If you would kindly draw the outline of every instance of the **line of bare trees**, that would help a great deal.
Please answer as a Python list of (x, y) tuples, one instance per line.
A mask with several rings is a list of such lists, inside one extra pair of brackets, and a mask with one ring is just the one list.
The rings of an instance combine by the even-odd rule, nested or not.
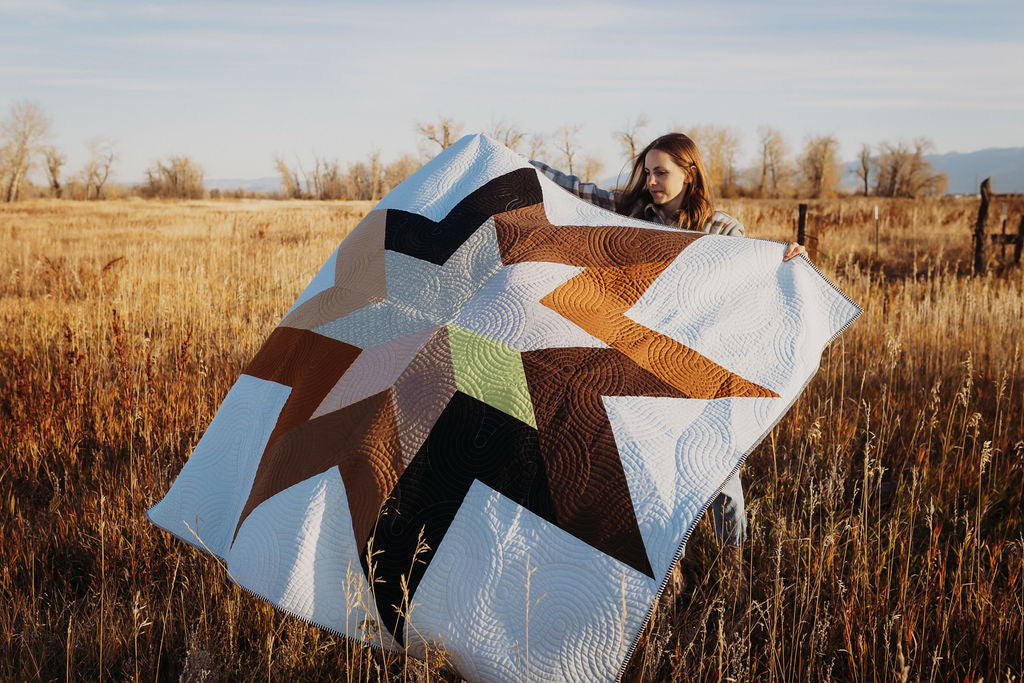
[[(11, 107), (8, 117), (0, 123), (0, 201), (12, 202), (21, 198), (27, 175), (37, 155), (42, 152), (42, 144), (49, 134), (50, 122), (36, 104), (28, 102), (16, 102)], [(57, 165), (58, 170), (63, 161), (59, 161)]]
[(22, 101), (13, 103), (6, 118), (0, 121), (0, 201), (11, 202), (21, 199), (30, 185), (27, 179), (30, 170), (38, 164), (45, 171), (49, 193), (58, 199), (67, 196), (85, 199), (103, 199), (117, 157), (116, 146), (112, 139), (97, 136), (87, 142), (88, 158), (82, 169), (70, 177), (63, 175), (68, 157), (49, 142), (52, 123), (37, 103)]
[[(27, 178), (30, 171), (38, 165), (45, 173), (47, 184), (46, 191), (51, 197), (90, 200), (104, 199), (111, 195), (110, 188), (118, 156), (115, 141), (101, 135), (86, 142), (89, 157), (79, 172), (70, 176), (65, 174), (67, 155), (50, 143), (51, 122), (38, 104), (21, 100), (12, 105), (6, 118), (0, 121), (0, 202), (14, 202), (24, 197), (28, 189), (33, 189)], [(117, 196), (130, 191), (145, 197), (196, 198), (205, 196), (202, 168), (186, 157), (172, 157), (166, 161), (155, 162), (146, 172), (146, 182), (135, 188), (121, 188), (112, 195)]]
[[(793, 153), (781, 131), (768, 125), (757, 129), (757, 162), (747, 169), (740, 168), (741, 134), (737, 129), (719, 124), (674, 125), (673, 129), (691, 136), (702, 150), (712, 188), (718, 197), (820, 198), (838, 195), (843, 173), (838, 140), (832, 135), (808, 136), (799, 153)], [(43, 192), (57, 198), (105, 199), (118, 157), (114, 140), (100, 136), (87, 142), (88, 160), (76, 175), (63, 175), (67, 157), (49, 142), (51, 123), (37, 103), (16, 102), (0, 125), (0, 202), (16, 201), (25, 195), (28, 173), (36, 164), (45, 172), (48, 186)], [(407, 154), (385, 164), (376, 150), (365, 160), (345, 164), (316, 152), (305, 165), (299, 158), (291, 166), (281, 155), (274, 158), (281, 181), (281, 195), (288, 198), (377, 200), (418, 169), (428, 156), (451, 145), (460, 137), (465, 125), (451, 117), (440, 116), (434, 121), (415, 123), (421, 144), (419, 156)], [(890, 197), (917, 197), (943, 195), (949, 185), (945, 173), (937, 172), (925, 157), (934, 147), (927, 138), (862, 146), (857, 163), (858, 193)], [(487, 131), (492, 137), (530, 158), (542, 160), (587, 181), (597, 181), (604, 168), (600, 160), (585, 149), (579, 140), (583, 125), (569, 123), (549, 133), (528, 133), (514, 122), (497, 121)], [(187, 157), (172, 157), (155, 163), (145, 171), (145, 182), (133, 189), (122, 188), (145, 197), (196, 198), (206, 196), (202, 167)], [(628, 163), (649, 141), (647, 116), (639, 115), (611, 133)]]
[(146, 198), (195, 199), (203, 198), (206, 193), (203, 181), (204, 173), (202, 167), (197, 164), (189, 158), (182, 157), (171, 157), (165, 161), (159, 161), (145, 171), (146, 180), (139, 188), (139, 193)]
[[(711, 184), (717, 196), (773, 198), (791, 197), (822, 198), (840, 195), (844, 165), (841, 161), (839, 141), (833, 135), (814, 135), (806, 138), (802, 150), (794, 155), (781, 131), (771, 126), (760, 126), (757, 132), (758, 161), (745, 170), (740, 167), (741, 133), (733, 127), (709, 124), (673, 125), (673, 130), (690, 135), (701, 149)], [(933, 147), (929, 140), (920, 137), (911, 144), (883, 142), (873, 148), (865, 144), (861, 152), (859, 175), (864, 193), (893, 197), (918, 197), (943, 195), (948, 185), (945, 174), (936, 172), (925, 156)], [(595, 157), (586, 154), (579, 141), (581, 125), (565, 125), (551, 134), (529, 134), (514, 124), (503, 121), (492, 124), (488, 133), (507, 146), (528, 156), (554, 165), (587, 181), (597, 181), (603, 167)], [(631, 162), (652, 137), (644, 133), (649, 124), (647, 116), (639, 115), (611, 134), (626, 161)], [(457, 139), (464, 125), (443, 115), (436, 122), (416, 123), (416, 129), (426, 146), (444, 149)]]
[(936, 172), (929, 161), (923, 157), (935, 147), (928, 138), (917, 138), (910, 144), (901, 141), (895, 144), (884, 142), (873, 149), (865, 144), (859, 153), (857, 175), (864, 195), (870, 194), (873, 180), (873, 194), (888, 197), (907, 197), (936, 196), (944, 194), (948, 187), (948, 178), (944, 172)]
[(327, 200), (377, 200), (422, 166), (422, 161), (412, 155), (407, 154), (389, 163), (382, 163), (379, 151), (373, 151), (367, 160), (349, 163), (343, 169), (339, 161), (314, 153), (311, 164), (304, 165), (299, 159), (292, 167), (280, 156), (275, 157), (275, 166), (280, 176), (283, 196), (287, 198), (301, 198)]

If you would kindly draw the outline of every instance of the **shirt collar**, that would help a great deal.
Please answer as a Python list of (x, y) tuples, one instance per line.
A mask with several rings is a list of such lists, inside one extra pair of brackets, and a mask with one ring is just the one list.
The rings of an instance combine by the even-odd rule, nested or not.
[(678, 225), (678, 222), (680, 213), (678, 210), (672, 217), (671, 223), (667, 223), (656, 209), (654, 202), (647, 202), (643, 208), (643, 217), (647, 221), (663, 225)]

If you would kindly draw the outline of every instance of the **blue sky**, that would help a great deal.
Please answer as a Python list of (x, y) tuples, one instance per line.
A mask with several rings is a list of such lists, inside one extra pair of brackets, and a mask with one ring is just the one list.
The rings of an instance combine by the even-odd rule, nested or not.
[(610, 134), (641, 113), (649, 118), (649, 138), (677, 125), (716, 124), (734, 126), (742, 136), (745, 162), (753, 157), (759, 124), (780, 127), (793, 150), (810, 134), (834, 134), (850, 159), (862, 144), (929, 136), (939, 153), (1024, 145), (1024, 2), (740, 2), (698, 3), (458, 2), (166, 2), (0, 0), (0, 117), (18, 100), (36, 101), (53, 120), (53, 141), (68, 154), (70, 173), (85, 163), (87, 140), (100, 135), (116, 140), (118, 180), (136, 180), (154, 160), (184, 153), (201, 162), (210, 178), (273, 176), (273, 155), (309, 159), (314, 151), (347, 163), (378, 149), (385, 161), (422, 148), (413, 124), (446, 115), (466, 123), (466, 131), (485, 130), (502, 118), (530, 132), (549, 133), (566, 124), (581, 124), (580, 143), (614, 175), (624, 160)]

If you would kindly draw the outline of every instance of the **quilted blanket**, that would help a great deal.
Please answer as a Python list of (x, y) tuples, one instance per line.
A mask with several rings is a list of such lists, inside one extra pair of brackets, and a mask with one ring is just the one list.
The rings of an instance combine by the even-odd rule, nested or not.
[(668, 229), (600, 210), (557, 187), (512, 151), (479, 134), (461, 139), (386, 196), (332, 254), (240, 376), (166, 496), (147, 513), (155, 525), (223, 559), (232, 580), (288, 613), (359, 641), (416, 655), (443, 646), (468, 681), (604, 681), (617, 680), (690, 533), (716, 493), (794, 401), (818, 367), (822, 351), (861, 311), (803, 258), (783, 263), (784, 244)]

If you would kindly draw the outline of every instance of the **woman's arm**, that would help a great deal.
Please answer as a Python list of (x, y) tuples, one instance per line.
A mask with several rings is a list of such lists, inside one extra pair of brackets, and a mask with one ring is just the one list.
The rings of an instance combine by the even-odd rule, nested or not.
[(742, 223), (732, 216), (721, 211), (715, 211), (710, 220), (706, 225), (704, 231), (709, 234), (715, 234), (741, 237), (745, 235), (745, 229)]
[(530, 163), (543, 173), (547, 177), (563, 188), (590, 203), (608, 210), (615, 211), (618, 198), (618, 193), (600, 188), (595, 183), (582, 182), (578, 176), (566, 174), (539, 161), (530, 159)]
[[(744, 226), (735, 218), (721, 211), (715, 211), (704, 232), (711, 234), (718, 234), (732, 236), (744, 236), (745, 232)], [(805, 247), (796, 243), (789, 243), (783, 257), (783, 261), (788, 261), (799, 255), (807, 253)]]

